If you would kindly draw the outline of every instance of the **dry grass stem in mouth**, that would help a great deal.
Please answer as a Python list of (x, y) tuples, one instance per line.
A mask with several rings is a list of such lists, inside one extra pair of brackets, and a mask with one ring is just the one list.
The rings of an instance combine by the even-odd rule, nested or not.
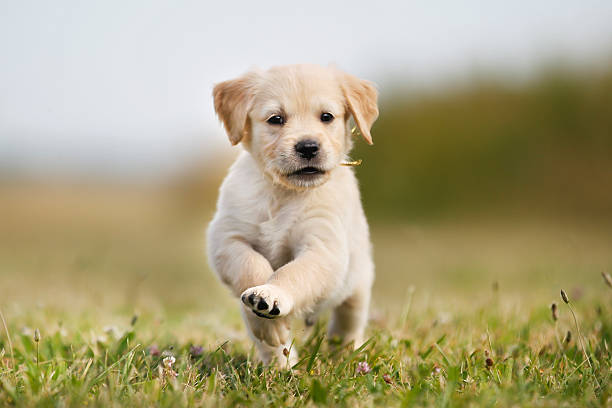
[(602, 271), (601, 273), (604, 280), (607, 285), (611, 288), (612, 288), (612, 277), (607, 273)]
[(361, 165), (362, 161), (363, 160), (359, 159), (355, 161), (344, 161), (339, 164), (342, 166), (351, 166), (349, 167), (357, 166)]
[(11, 356), (12, 363), (12, 367), (15, 367), (15, 360), (12, 343), (10, 335), (6, 321), (2, 312), (0, 308), (0, 318), (2, 321), (7, 337), (7, 339)]

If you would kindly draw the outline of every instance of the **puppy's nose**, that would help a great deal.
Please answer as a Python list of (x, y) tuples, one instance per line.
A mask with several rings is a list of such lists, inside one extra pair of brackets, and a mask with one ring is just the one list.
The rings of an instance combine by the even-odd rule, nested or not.
[(318, 152), (319, 148), (319, 144), (317, 141), (308, 139), (309, 140), (303, 140), (299, 142), (295, 145), (295, 149), (299, 156), (308, 160), (309, 160), (316, 156)]

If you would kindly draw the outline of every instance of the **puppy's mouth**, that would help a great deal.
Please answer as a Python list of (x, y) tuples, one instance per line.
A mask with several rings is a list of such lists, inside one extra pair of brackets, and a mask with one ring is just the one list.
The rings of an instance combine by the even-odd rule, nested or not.
[(325, 171), (321, 169), (316, 167), (309, 166), (300, 169), (294, 172), (289, 174), (289, 176), (304, 176), (311, 177), (325, 174)]

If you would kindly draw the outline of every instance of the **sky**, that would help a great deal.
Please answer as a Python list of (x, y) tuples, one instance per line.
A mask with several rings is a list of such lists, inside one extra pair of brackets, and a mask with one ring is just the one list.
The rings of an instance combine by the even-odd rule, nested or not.
[(590, 61), (612, 52), (612, 1), (519, 0), (511, 1), (319, 1), (299, 2), (207, 1), (159, 1), (5, 0), (0, 3), (0, 174), (50, 175), (109, 175), (113, 177), (147, 177), (173, 173), (192, 160), (209, 160), (233, 152), (213, 112), (211, 92), (214, 83), (238, 76), (250, 68), (302, 62), (325, 64), (334, 63), (348, 72), (378, 82), (382, 98), (395, 85), (389, 78), (414, 84), (437, 84), (478, 67), (524, 75), (549, 58), (561, 56), (571, 61)]

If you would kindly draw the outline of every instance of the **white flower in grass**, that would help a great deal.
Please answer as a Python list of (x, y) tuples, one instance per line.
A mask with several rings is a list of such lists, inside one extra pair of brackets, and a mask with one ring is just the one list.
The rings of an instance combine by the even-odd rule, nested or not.
[(177, 377), (178, 373), (174, 371), (172, 367), (176, 360), (174, 356), (168, 356), (162, 359), (162, 363), (159, 367), (159, 374), (160, 378), (164, 383), (168, 379), (173, 379)]
[(173, 364), (177, 361), (176, 360), (174, 356), (168, 356), (163, 359), (163, 362), (164, 368), (168, 369), (172, 369)]
[(366, 374), (370, 372), (372, 370), (366, 361), (362, 361), (357, 364), (356, 370), (356, 374)]

